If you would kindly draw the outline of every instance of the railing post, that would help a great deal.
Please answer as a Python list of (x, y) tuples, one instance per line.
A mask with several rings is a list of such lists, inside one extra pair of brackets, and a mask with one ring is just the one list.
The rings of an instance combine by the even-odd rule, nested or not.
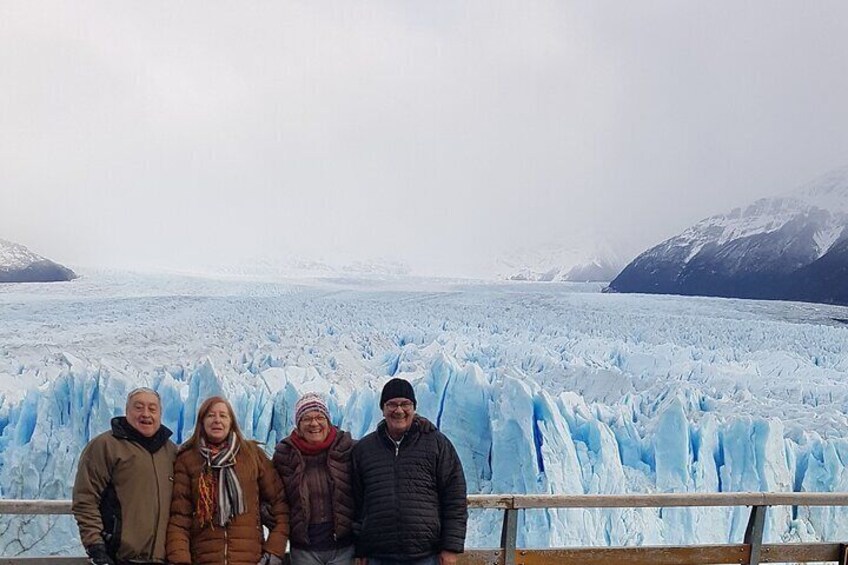
[(516, 561), (515, 556), (517, 544), (517, 516), (518, 510), (511, 508), (507, 508), (504, 512), (504, 516), (501, 541), (501, 549), (504, 553), (504, 565), (515, 565)]
[(750, 545), (751, 550), (750, 555), (749, 565), (759, 565), (761, 549), (763, 538), (765, 518), (765, 513), (768, 506), (752, 506), (750, 516), (745, 533), (744, 542), (746, 545)]

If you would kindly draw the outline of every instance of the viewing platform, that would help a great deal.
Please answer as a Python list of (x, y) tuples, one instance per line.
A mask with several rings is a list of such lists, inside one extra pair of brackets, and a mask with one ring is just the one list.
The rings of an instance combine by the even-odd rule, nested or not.
[[(767, 508), (778, 506), (848, 506), (848, 493), (796, 493), (756, 492), (752, 493), (681, 493), (606, 495), (472, 495), (468, 496), (469, 508), (503, 511), (503, 522), (500, 548), (467, 548), (458, 561), (462, 565), (539, 565), (543, 564), (606, 565), (615, 562), (625, 562), (631, 565), (694, 565), (829, 562), (848, 565), (848, 540), (798, 543), (762, 543)], [(518, 512), (527, 509), (562, 508), (672, 508), (677, 507), (750, 507), (750, 515), (742, 544), (666, 546), (580, 547), (533, 549), (517, 547)], [(0, 500), (0, 515), (63, 515), (71, 513), (71, 502), (67, 500), (6, 500)], [(1, 555), (0, 565), (87, 565), (87, 557), (21, 557)]]

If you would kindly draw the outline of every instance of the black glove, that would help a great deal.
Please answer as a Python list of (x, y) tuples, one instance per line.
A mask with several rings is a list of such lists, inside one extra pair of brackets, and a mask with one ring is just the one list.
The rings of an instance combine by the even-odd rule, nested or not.
[(279, 557), (275, 555), (265, 552), (262, 558), (257, 565), (283, 565), (283, 560)]
[(262, 502), (260, 505), (260, 520), (263, 526), (270, 530), (274, 529), (276, 525), (276, 519), (272, 512), (272, 505), (267, 502)]
[(108, 555), (105, 544), (95, 544), (86, 548), (87, 555), (90, 557), (89, 562), (93, 565), (115, 565), (115, 563), (109, 555)]

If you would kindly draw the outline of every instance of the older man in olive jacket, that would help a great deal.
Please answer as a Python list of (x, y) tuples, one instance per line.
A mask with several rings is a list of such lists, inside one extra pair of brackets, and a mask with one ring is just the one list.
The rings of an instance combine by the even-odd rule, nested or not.
[(81, 455), (73, 491), (72, 509), (79, 528), (81, 540), (92, 563), (96, 565), (148, 564), (166, 563), (165, 541), (173, 482), (173, 467), (177, 448), (169, 438), (172, 432), (161, 424), (161, 400), (154, 390), (143, 387), (131, 391), (126, 401), (126, 416), (111, 419), (111, 430), (92, 439)]

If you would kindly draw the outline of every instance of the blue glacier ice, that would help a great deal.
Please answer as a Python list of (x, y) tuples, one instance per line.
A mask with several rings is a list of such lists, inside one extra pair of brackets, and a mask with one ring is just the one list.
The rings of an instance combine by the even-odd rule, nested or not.
[[(617, 493), (751, 491), (848, 491), (848, 349), (848, 329), (833, 320), (848, 317), (845, 307), (701, 298), (599, 294), (571, 285), (497, 284), (417, 280), (328, 280), (279, 282), (103, 273), (50, 289), (35, 285), (0, 287), (0, 496), (7, 498), (68, 498), (80, 450), (91, 437), (107, 429), (111, 417), (122, 413), (126, 392), (138, 385), (153, 386), (163, 398), (163, 421), (181, 442), (191, 433), (200, 401), (219, 392), (231, 398), (244, 431), (270, 448), (290, 431), (294, 403), (302, 392), (317, 391), (327, 396), (333, 421), (360, 437), (374, 428), (381, 418), (378, 402), (381, 386), (394, 375), (412, 380), (421, 414), (435, 422), (452, 440), (462, 460), (471, 493)], [(700, 509), (539, 509), (519, 514), (519, 544), (538, 547), (585, 545), (716, 543), (742, 539), (748, 515), (746, 508)], [(1, 555), (79, 553), (74, 522), (67, 517), (17, 517), (0, 529)], [(844, 508), (784, 508), (770, 509), (766, 522), (766, 540), (845, 539), (848, 535), (848, 511)], [(468, 547), (491, 547), (499, 542), (501, 513), (475, 509), (469, 529)]]

